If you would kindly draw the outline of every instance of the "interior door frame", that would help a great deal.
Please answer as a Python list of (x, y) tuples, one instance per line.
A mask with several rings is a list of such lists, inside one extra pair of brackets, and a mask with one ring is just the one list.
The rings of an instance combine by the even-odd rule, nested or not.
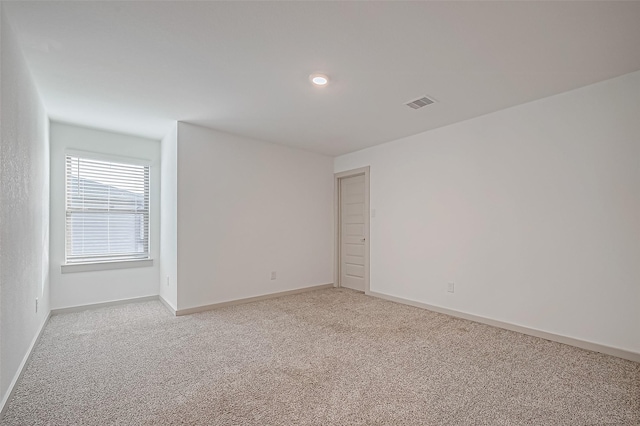
[(365, 179), (365, 240), (364, 249), (365, 253), (364, 258), (364, 274), (365, 294), (369, 295), (370, 289), (370, 166), (359, 168), (341, 172), (334, 174), (334, 219), (335, 237), (334, 280), (334, 287), (342, 287), (341, 280), (341, 184), (341, 180), (355, 176), (364, 175)]

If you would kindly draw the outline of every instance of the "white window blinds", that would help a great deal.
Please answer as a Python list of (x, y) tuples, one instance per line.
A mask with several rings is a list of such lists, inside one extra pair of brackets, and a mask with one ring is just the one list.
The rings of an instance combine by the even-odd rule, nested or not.
[(101, 161), (93, 159), (66, 155), (66, 264), (143, 259), (149, 259), (149, 166)]

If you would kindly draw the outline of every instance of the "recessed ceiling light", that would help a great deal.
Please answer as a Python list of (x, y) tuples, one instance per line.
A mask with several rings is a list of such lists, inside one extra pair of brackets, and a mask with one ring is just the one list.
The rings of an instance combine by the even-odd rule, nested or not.
[(310, 75), (310, 80), (314, 85), (319, 86), (325, 86), (327, 85), (329, 80), (328, 76), (327, 76), (323, 74), (315, 73)]

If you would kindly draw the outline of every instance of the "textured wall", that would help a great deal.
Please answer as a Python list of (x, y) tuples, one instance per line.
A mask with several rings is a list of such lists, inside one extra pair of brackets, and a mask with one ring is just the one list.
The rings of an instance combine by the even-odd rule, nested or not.
[[(640, 71), (631, 74), (336, 158), (335, 172), (371, 165), (371, 209), (377, 212), (371, 223), (371, 290), (549, 332), (640, 353), (640, 101)], [(447, 293), (447, 282), (455, 282), (455, 293)]]
[[(206, 128), (178, 122), (177, 226), (178, 292), (178, 310), (329, 283), (333, 283), (333, 158), (323, 155), (215, 131)], [(270, 280), (272, 270), (277, 272), (277, 279)]]
[(177, 122), (175, 126), (161, 141), (161, 207), (160, 278), (160, 296), (177, 310), (177, 303), (177, 139)]
[[(3, 402), (29, 349), (49, 313), (49, 279), (48, 275), (49, 223), (49, 162), (48, 119), (25, 62), (7, 23), (2, 15), (1, 34), (1, 82), (0, 95), (1, 103), (0, 188), (0, 362), (0, 395)], [(36, 314), (35, 298), (39, 298), (39, 308)]]

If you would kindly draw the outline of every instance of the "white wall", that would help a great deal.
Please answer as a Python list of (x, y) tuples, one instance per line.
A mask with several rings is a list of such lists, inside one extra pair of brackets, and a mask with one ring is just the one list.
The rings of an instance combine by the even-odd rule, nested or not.
[[(1, 103), (0, 183), (0, 399), (0, 409), (4, 404), (9, 391), (32, 344), (49, 313), (49, 262), (48, 258), (49, 236), (49, 163), (48, 120), (30, 73), (2, 12), (0, 12), (1, 65), (0, 70), (1, 79), (0, 96)], [(36, 314), (35, 298), (39, 298), (39, 308)]]
[[(51, 308), (56, 309), (155, 295), (159, 294), (160, 260), (160, 141), (52, 122), (51, 127), (51, 235), (50, 265), (51, 283)], [(151, 183), (150, 194), (150, 253), (154, 262), (152, 267), (146, 267), (101, 271), (61, 273), (61, 266), (65, 260), (65, 198), (64, 194), (65, 176), (65, 153), (68, 149), (147, 160), (151, 163), (150, 178)]]
[[(182, 309), (333, 282), (333, 182), (332, 159), (326, 156), (278, 145), (231, 135), (184, 123), (178, 123), (178, 179), (178, 308)], [(277, 271), (277, 280), (270, 280), (271, 271)]]
[[(335, 172), (371, 165), (371, 209), (377, 212), (371, 223), (371, 290), (377, 292), (640, 353), (640, 71), (611, 80), (336, 158)], [(455, 282), (455, 293), (446, 293), (446, 282)]]
[(176, 310), (177, 306), (177, 125), (161, 140), (161, 199), (160, 262), (160, 296)]

